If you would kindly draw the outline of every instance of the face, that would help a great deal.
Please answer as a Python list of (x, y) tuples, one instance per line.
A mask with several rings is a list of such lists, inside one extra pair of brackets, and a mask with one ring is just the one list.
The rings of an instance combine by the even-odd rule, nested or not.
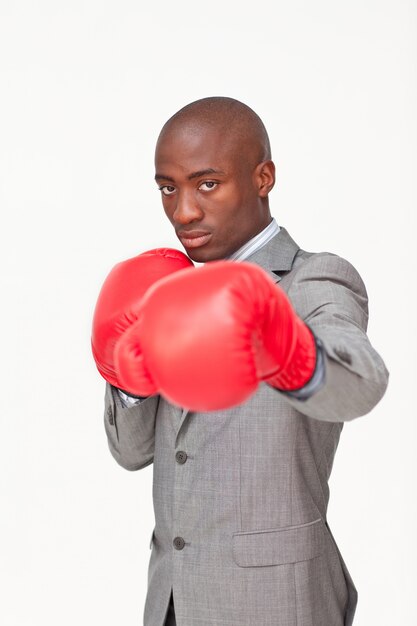
[(203, 129), (193, 130), (177, 129), (165, 131), (158, 141), (155, 154), (156, 180), (161, 193), (164, 210), (188, 256), (197, 263), (221, 259), (233, 253), (247, 241), (267, 226), (271, 219), (266, 197), (274, 182), (274, 167), (271, 161), (259, 164), (250, 159), (248, 153), (236, 141), (227, 143), (218, 131)]

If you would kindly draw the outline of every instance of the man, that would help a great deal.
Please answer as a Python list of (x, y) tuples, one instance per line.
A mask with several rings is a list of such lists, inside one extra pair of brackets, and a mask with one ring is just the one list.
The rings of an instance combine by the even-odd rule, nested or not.
[[(117, 265), (103, 287), (95, 313), (92, 344), (98, 368), (106, 379), (105, 424), (110, 450), (119, 465), (133, 471), (154, 463), (153, 490), (155, 517), (144, 618), (144, 626), (184, 626), (228, 624), (232, 626), (339, 626), (352, 624), (357, 600), (356, 590), (327, 524), (328, 480), (343, 423), (369, 412), (383, 396), (389, 379), (386, 367), (367, 339), (367, 294), (360, 276), (348, 262), (333, 253), (305, 253), (271, 216), (267, 197), (276, 180), (268, 136), (261, 119), (247, 106), (230, 98), (206, 98), (187, 105), (166, 122), (158, 139), (155, 156), (156, 180), (161, 191), (164, 210), (189, 258), (173, 251), (153, 251)], [(246, 355), (233, 349), (243, 332), (240, 314), (254, 308), (244, 334), (249, 368), (256, 373), (246, 389), (239, 365)], [(244, 288), (229, 280), (245, 275)], [(190, 260), (207, 265), (192, 269)]]

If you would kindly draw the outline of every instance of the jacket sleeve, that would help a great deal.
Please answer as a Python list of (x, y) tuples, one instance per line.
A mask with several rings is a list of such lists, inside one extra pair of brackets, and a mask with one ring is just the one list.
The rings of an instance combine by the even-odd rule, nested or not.
[(155, 422), (159, 399), (158, 395), (150, 396), (139, 403), (129, 408), (124, 407), (115, 387), (106, 382), (104, 420), (110, 452), (120, 466), (131, 471), (142, 469), (153, 462), (155, 435)]
[(328, 253), (320, 253), (311, 256), (294, 271), (294, 275), (287, 292), (297, 313), (305, 322), (320, 341), (323, 348), (324, 360), (324, 383), (318, 391), (305, 400), (296, 399), (286, 395), (287, 401), (301, 413), (320, 420), (338, 422), (352, 420), (369, 412), (381, 399), (387, 388), (389, 373), (381, 357), (372, 346), (366, 334), (368, 319), (368, 300), (365, 285), (355, 268), (346, 260), (336, 255)]

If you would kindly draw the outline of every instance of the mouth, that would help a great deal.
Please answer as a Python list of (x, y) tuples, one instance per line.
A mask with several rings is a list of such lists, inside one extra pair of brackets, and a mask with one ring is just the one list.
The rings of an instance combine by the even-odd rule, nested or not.
[(208, 233), (201, 231), (191, 231), (187, 233), (185, 232), (179, 232), (177, 235), (181, 242), (185, 248), (195, 248), (200, 247), (206, 244), (212, 237), (212, 233)]

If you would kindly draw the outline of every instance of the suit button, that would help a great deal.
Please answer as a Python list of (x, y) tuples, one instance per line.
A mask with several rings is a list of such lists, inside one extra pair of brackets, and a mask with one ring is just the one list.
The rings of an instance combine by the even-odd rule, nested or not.
[(177, 537), (173, 540), (173, 544), (174, 546), (177, 550), (181, 550), (184, 548), (185, 544), (185, 542), (183, 538), (181, 537)]
[(109, 406), (107, 410), (107, 414), (110, 425), (114, 425), (114, 422), (112, 408)]
[(185, 451), (177, 451), (175, 456), (176, 460), (179, 464), (183, 464), (185, 463), (187, 459), (187, 455)]

